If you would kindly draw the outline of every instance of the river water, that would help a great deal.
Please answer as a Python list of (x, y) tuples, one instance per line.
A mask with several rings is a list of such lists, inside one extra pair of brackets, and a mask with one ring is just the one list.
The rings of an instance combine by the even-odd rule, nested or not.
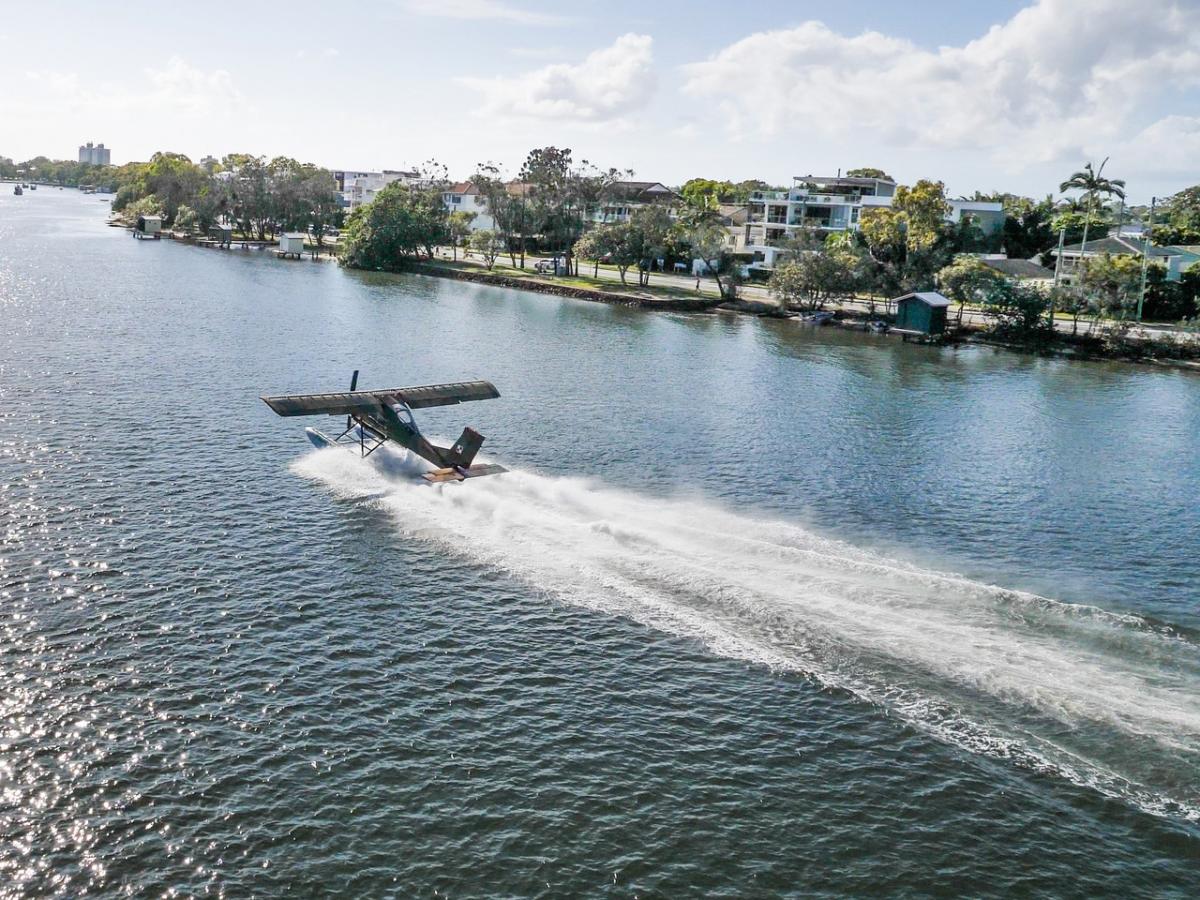
[[(137, 240), (108, 227), (98, 198), (44, 188), (0, 204), (0, 897), (83, 895), (655, 897), (929, 893), (1196, 896), (1200, 868), (1200, 377), (1145, 368), (1042, 360), (979, 349), (933, 350), (885, 338), (741, 317), (656, 314), (432, 279), (344, 272), (333, 265)], [(365, 388), (488, 377), (503, 398), (417, 414), (427, 433), (449, 437), (470, 423), (488, 436), (484, 455), (513, 471), (461, 485), (427, 486), (402, 454), (311, 450), (298, 420), (275, 418), (258, 395), (341, 389), (357, 367)]]

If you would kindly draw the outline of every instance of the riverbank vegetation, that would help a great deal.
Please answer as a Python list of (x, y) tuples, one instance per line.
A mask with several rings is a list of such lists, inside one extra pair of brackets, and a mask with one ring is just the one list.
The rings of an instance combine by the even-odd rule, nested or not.
[(456, 257), (460, 245), (481, 257), (489, 270), (506, 254), (513, 269), (525, 269), (525, 255), (532, 249), (552, 256), (551, 271), (560, 276), (579, 277), (579, 260), (589, 261), (597, 274), (601, 262), (615, 266), (623, 286), (628, 286), (628, 271), (636, 268), (638, 288), (648, 287), (650, 272), (683, 261), (689, 269), (694, 258), (706, 260), (705, 273), (718, 288), (717, 300), (735, 298), (737, 278), (727, 244), (727, 235), (715, 206), (707, 202), (675, 215), (662, 206), (650, 205), (634, 209), (626, 221), (604, 222), (598, 212), (631, 173), (599, 168), (586, 161), (575, 163), (570, 150), (547, 146), (530, 151), (515, 181), (506, 181), (496, 165), (482, 162), (470, 180), (484, 199), (494, 227), (473, 232), (466, 240), (462, 221), (449, 212), (441, 196), (450, 184), (443, 178), (424, 178), (413, 184), (394, 182), (379, 192), (373, 203), (350, 212), (340, 241), (339, 258), (345, 266), (398, 271), (424, 261), (433, 261), (435, 247), (450, 245)]
[[(1050, 274), (1058, 247), (1109, 233), (1111, 226), (1148, 218), (1149, 209), (1125, 205), (1125, 183), (1089, 163), (1058, 185), (1062, 197), (1031, 198), (996, 192), (961, 198), (1002, 204), (1003, 226), (985, 233), (968, 212), (952, 223), (944, 183), (926, 178), (897, 188), (890, 207), (863, 207), (858, 228), (830, 234), (816, 229), (789, 230), (789, 237), (770, 239), (778, 254), (772, 271), (745, 267), (755, 258), (737, 248), (735, 214), (758, 191), (783, 190), (760, 180), (689, 179), (664, 203), (644, 203), (629, 194), (634, 172), (575, 160), (571, 150), (551, 146), (532, 149), (512, 179), (494, 162), (479, 163), (470, 180), (492, 222), (478, 230), (472, 213), (451, 212), (446, 197), (451, 185), (446, 168), (428, 162), (417, 178), (392, 182), (347, 216), (333, 176), (327, 170), (291, 159), (234, 154), (199, 165), (179, 153), (156, 153), (149, 162), (102, 167), (38, 157), (18, 164), (0, 157), (0, 175), (68, 185), (93, 185), (114, 191), (113, 209), (127, 219), (150, 213), (161, 214), (168, 229), (202, 235), (215, 223), (231, 226), (236, 240), (271, 240), (281, 231), (304, 231), (319, 247), (329, 229), (343, 226), (337, 257), (346, 266), (386, 271), (443, 263), (437, 248), (447, 247), (455, 264), (461, 251), (505, 279), (547, 277), (579, 289), (670, 296), (687, 294), (701, 305), (743, 301), (802, 311), (862, 300), (871, 316), (890, 314), (888, 300), (911, 291), (940, 290), (956, 302), (959, 327), (969, 307), (974, 328), (983, 315), (995, 336), (1034, 343), (1055, 339), (1052, 323), (1070, 321), (1070, 338), (1126, 341), (1138, 320), (1200, 322), (1200, 266), (1179, 276), (1132, 254), (1085, 258), (1053, 291), (1016, 282), (980, 259), (985, 253), (1036, 261)], [(1179, 191), (1158, 206), (1152, 233), (1156, 243), (1200, 242), (1200, 188)], [(770, 274), (766, 289), (743, 290), (743, 275)], [(862, 168), (846, 175), (889, 179), (882, 169)], [(677, 279), (651, 277), (666, 272), (692, 272), (695, 284)], [(542, 255), (535, 272), (525, 272), (528, 253)], [(615, 286), (600, 278), (602, 266), (618, 282)]]
[(271, 160), (243, 153), (226, 155), (220, 162), (201, 167), (182, 154), (159, 152), (146, 163), (131, 163), (117, 167), (48, 160), (41, 156), (18, 165), (0, 158), (0, 176), (25, 178), (65, 186), (93, 186), (113, 193), (112, 210), (132, 220), (143, 214), (162, 215), (165, 228), (205, 233), (214, 224), (230, 224), (244, 239), (269, 240), (281, 232), (293, 230), (311, 232), (316, 243), (321, 246), (325, 233), (342, 222), (343, 214), (336, 181), (328, 170), (281, 156)]

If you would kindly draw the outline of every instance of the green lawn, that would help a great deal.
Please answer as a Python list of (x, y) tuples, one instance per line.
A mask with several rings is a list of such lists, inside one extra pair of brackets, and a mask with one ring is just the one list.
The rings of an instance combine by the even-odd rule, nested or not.
[(638, 286), (636, 273), (630, 274), (628, 284), (622, 284), (614, 267), (610, 273), (601, 271), (611, 276), (597, 279), (585, 274), (566, 276), (542, 275), (533, 271), (531, 266), (523, 269), (498, 261), (491, 270), (473, 260), (455, 262), (450, 260), (438, 259), (431, 264), (448, 268), (492, 274), (520, 280), (571, 287), (615, 295), (627, 295), (646, 298), (681, 299), (694, 300), (700, 298), (714, 300), (719, 298), (714, 286), (703, 284), (700, 292), (683, 288), (654, 285)]

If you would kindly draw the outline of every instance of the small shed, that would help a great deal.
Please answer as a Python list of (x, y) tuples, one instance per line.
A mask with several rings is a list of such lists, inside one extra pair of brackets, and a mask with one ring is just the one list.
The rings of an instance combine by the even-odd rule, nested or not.
[(947, 310), (951, 303), (949, 299), (937, 292), (915, 292), (900, 297), (893, 301), (897, 307), (896, 330), (902, 332), (906, 331), (926, 335), (935, 336), (943, 334), (946, 326)]
[(277, 254), (281, 257), (286, 257), (295, 256), (298, 260), (303, 253), (306, 236), (304, 233), (296, 232), (289, 232), (281, 234)]
[(216, 241), (219, 247), (229, 247), (231, 244), (233, 231), (232, 226), (228, 225), (216, 224), (209, 228), (209, 238)]
[(137, 220), (135, 229), (138, 235), (146, 237), (157, 237), (161, 231), (162, 227), (162, 217), (157, 215), (139, 215)]

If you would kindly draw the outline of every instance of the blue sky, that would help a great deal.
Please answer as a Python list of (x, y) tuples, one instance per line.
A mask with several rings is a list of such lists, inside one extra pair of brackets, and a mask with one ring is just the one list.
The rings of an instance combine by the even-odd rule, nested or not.
[(0, 83), (13, 88), (0, 94), (0, 154), (23, 159), (37, 153), (70, 158), (83, 140), (105, 141), (118, 163), (168, 148), (194, 157), (238, 151), (287, 155), (335, 168), (398, 168), (435, 157), (463, 178), (482, 160), (495, 160), (514, 172), (531, 146), (565, 145), (596, 164), (634, 169), (639, 177), (677, 184), (694, 175), (787, 182), (792, 176), (864, 165), (881, 166), (903, 181), (941, 177), (953, 194), (998, 188), (1042, 196), (1086, 160), (1112, 156), (1108, 171), (1127, 180), (1134, 200), (1169, 193), (1200, 181), (1200, 2), (1196, 0), (1089, 0), (854, 2), (653, 3), (612, 0), (553, 4), (532, 0), (372, 0), (368, 2), (220, 5), (184, 4), (4, 3), (0, 7)]

